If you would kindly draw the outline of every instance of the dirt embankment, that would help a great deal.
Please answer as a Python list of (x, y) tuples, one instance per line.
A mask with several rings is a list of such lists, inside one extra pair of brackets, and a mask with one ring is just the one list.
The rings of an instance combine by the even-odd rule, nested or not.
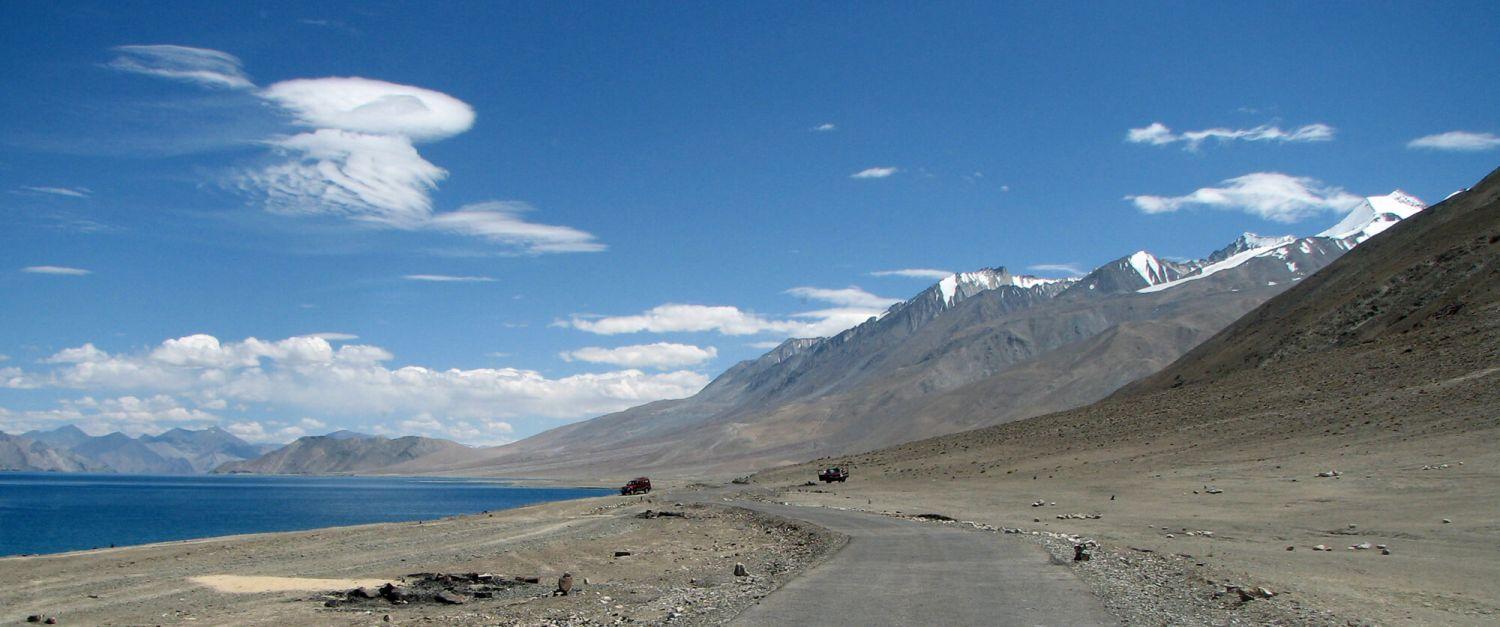
[[(730, 507), (673, 503), (656, 497), (607, 497), (437, 520), (242, 536), (53, 555), (0, 559), (0, 624), (24, 623), (28, 616), (55, 617), (63, 624), (355, 624), (432, 622), (493, 625), (654, 623), (658, 622), (717, 623), (728, 619), (840, 545), (841, 539), (822, 530)], [(573, 574), (570, 595), (553, 595), (562, 574)], [(744, 564), (744, 577), (735, 575), (736, 564)]]

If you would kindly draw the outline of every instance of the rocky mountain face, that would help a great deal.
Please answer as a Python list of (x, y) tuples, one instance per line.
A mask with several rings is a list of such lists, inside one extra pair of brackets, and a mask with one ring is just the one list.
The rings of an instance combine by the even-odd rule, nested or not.
[(226, 463), (214, 469), (214, 473), (299, 474), (342, 474), (383, 472), (386, 468), (433, 455), (449, 459), (474, 451), (462, 444), (446, 440), (411, 436), (391, 439), (342, 431), (324, 436), (308, 436), (300, 438), (285, 446), (254, 459)]
[(44, 442), (0, 432), (0, 471), (65, 472), (95, 472), (104, 470), (93, 462), (63, 449), (56, 448)]
[(789, 340), (760, 358), (736, 364), (691, 398), (653, 403), (563, 427), (487, 452), (482, 460), (436, 465), (410, 462), (395, 470), (527, 476), (613, 477), (644, 472), (728, 472), (875, 448), (1085, 405), (1163, 367), (1260, 304), (1310, 276), (1370, 236), (1419, 211), (1420, 202), (1400, 192), (1367, 200), (1333, 228), (1315, 237), (1264, 237), (1248, 233), (1204, 258), (1186, 262), (1169, 261), (1142, 250), (1103, 265), (1081, 278), (1051, 279), (1015, 275), (1000, 267), (952, 275), (873, 319), (830, 338)]
[(149, 474), (183, 474), (204, 473), (222, 464), (261, 456), (263, 449), (216, 427), (201, 430), (173, 429), (158, 435), (145, 435), (135, 438), (117, 432), (102, 436), (91, 436), (71, 424), (48, 431), (31, 431), (20, 436), (35, 445), (40, 445), (73, 462), (37, 468), (14, 467), (5, 469), (110, 472)]

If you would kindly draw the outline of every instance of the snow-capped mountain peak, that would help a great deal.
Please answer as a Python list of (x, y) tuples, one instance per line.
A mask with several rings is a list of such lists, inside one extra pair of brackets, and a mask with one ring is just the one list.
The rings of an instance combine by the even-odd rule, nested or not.
[(1368, 197), (1353, 209), (1338, 224), (1318, 234), (1319, 237), (1328, 237), (1345, 240), (1350, 240), (1350, 244), (1357, 244), (1389, 228), (1398, 222), (1414, 215), (1427, 207), (1423, 201), (1398, 189), (1386, 195)]
[(981, 292), (1009, 285), (1026, 289), (1065, 281), (1068, 279), (1049, 279), (1026, 275), (1013, 275), (1004, 268), (987, 268), (972, 272), (962, 272), (951, 275), (939, 281), (935, 295), (944, 306), (951, 306), (960, 300)]

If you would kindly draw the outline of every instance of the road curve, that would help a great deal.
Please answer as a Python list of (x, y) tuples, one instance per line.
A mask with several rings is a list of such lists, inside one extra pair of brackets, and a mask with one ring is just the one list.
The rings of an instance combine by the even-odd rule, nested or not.
[(1119, 624), (1085, 585), (1065, 567), (1053, 564), (1044, 549), (1026, 542), (1006, 540), (994, 534), (867, 513), (815, 507), (798, 507), (752, 502), (734, 502), (738, 506), (815, 524), (850, 537), (846, 547), (751, 607), (734, 620), (732, 625), (1114, 625)]

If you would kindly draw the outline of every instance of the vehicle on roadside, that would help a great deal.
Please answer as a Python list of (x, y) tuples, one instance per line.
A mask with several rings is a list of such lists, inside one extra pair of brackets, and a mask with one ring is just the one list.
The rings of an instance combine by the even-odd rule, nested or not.
[(840, 467), (830, 467), (821, 471), (818, 476), (819, 480), (825, 482), (845, 482), (849, 475), (848, 471)]
[(621, 495), (645, 494), (650, 492), (652, 488), (650, 479), (646, 477), (638, 477), (627, 482), (620, 490)]

